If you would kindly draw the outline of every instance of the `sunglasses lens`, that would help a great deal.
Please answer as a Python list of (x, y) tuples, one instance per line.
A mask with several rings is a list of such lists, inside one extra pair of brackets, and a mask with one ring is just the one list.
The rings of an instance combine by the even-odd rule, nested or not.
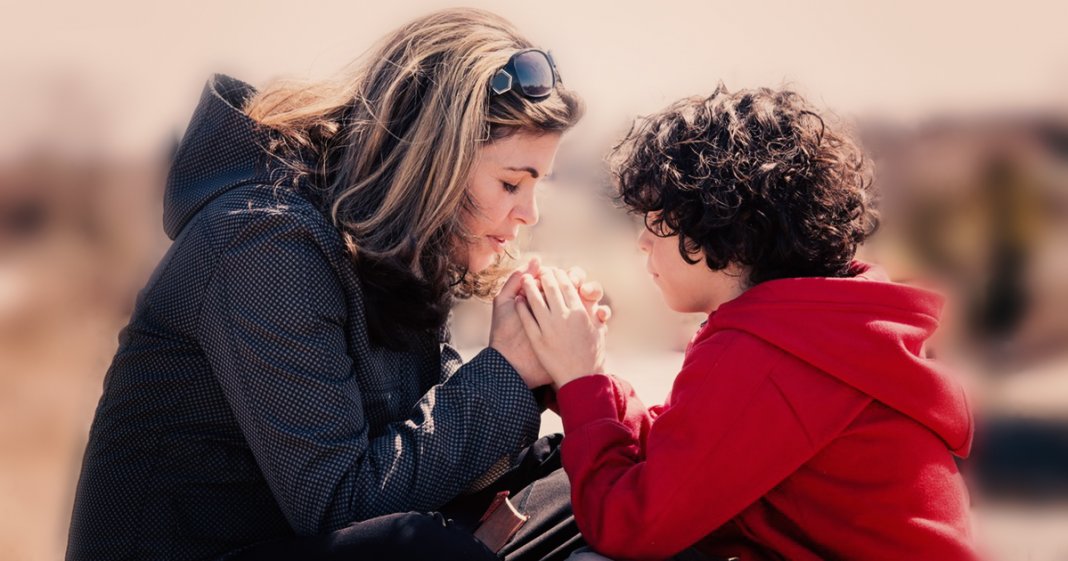
[(517, 81), (524, 94), (529, 97), (543, 97), (550, 94), (554, 85), (553, 71), (548, 59), (543, 53), (536, 51), (530, 51), (519, 54), (514, 60)]

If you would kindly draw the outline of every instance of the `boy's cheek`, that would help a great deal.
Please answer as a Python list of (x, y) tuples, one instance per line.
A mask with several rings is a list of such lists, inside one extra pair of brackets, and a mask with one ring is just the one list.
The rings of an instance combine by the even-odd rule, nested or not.
[(678, 298), (679, 296), (670, 284), (666, 282), (663, 277), (657, 277), (654, 280), (661, 297), (665, 304), (674, 311), (679, 312), (681, 307), (684, 307)]

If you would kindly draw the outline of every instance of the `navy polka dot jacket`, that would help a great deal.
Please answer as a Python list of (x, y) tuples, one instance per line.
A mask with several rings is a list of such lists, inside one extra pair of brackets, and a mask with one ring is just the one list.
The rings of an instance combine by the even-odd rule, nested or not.
[(67, 558), (75, 560), (162, 559), (213, 559), (248, 544), (275, 537), (328, 532), (354, 521), (394, 512), (434, 509), (506, 468), (518, 450), (537, 439), (540, 408), (516, 371), (495, 350), (485, 349), (464, 365), (454, 349), (430, 334), (412, 335), (408, 351), (398, 352), (369, 343), (359, 279), (346, 256), (338, 230), (298, 191), (270, 187), (277, 173), (261, 147), (267, 139), (238, 108), (255, 89), (239, 80), (218, 72), (210, 77), (172, 164), (165, 191), (164, 228), (174, 242), (140, 294), (131, 320), (119, 335), (120, 345), (105, 379), (85, 453), (71, 521)]

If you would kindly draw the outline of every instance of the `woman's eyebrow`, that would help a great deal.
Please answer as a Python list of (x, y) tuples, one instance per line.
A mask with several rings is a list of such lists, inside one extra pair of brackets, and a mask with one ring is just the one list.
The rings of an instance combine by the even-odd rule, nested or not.
[(536, 179), (541, 175), (536, 169), (532, 167), (527, 166), (525, 167), (507, 167), (505, 168), (511, 171), (525, 172), (530, 174), (532, 178)]

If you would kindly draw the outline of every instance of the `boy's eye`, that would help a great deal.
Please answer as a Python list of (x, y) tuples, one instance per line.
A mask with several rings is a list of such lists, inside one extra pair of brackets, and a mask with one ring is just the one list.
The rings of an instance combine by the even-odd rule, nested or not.
[(653, 233), (657, 233), (659, 225), (657, 222), (657, 217), (651, 213), (646, 213), (643, 218), (643, 223), (646, 229)]
[(513, 193), (519, 189), (518, 185), (510, 184), (506, 182), (502, 182), (502, 185), (506, 192)]
[(658, 237), (670, 237), (671, 233), (666, 225), (659, 212), (655, 213), (651, 212), (645, 214), (643, 218), (644, 226), (649, 232)]

